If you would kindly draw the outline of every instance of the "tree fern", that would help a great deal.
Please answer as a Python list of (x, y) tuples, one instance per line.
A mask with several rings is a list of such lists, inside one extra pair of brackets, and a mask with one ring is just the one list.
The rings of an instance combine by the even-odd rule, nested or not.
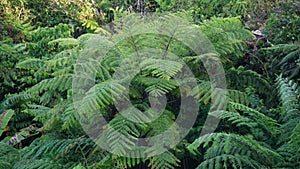
[[(26, 43), (25, 50), (30, 57), (18, 63), (16, 69), (29, 73), (32, 79), (31, 84), (24, 79), (26, 90), (18, 95), (8, 95), (1, 105), (5, 109), (13, 109), (15, 115), (11, 116), (5, 114), (1, 126), (1, 132), (8, 125), (17, 125), (2, 142), (18, 137), (20, 138), (11, 145), (0, 145), (0, 167), (7, 168), (72, 168), (76, 169), (91, 168), (167, 168), (172, 169), (181, 167), (190, 168), (185, 162), (193, 160), (191, 166), (199, 168), (267, 168), (284, 167), (297, 168), (299, 156), (299, 110), (299, 96), (296, 83), (279, 77), (276, 84), (281, 105), (265, 105), (260, 97), (263, 93), (263, 99), (269, 98), (272, 79), (267, 80), (257, 72), (244, 67), (232, 68), (233, 63), (243, 57), (246, 51), (246, 42), (254, 37), (244, 26), (238, 18), (214, 18), (203, 22), (200, 26), (191, 24), (181, 19), (174, 19), (175, 13), (164, 16), (154, 14), (153, 18), (132, 15), (115, 24), (115, 34), (86, 34), (76, 38), (70, 38), (70, 32), (66, 25), (61, 25), (51, 28), (41, 28), (31, 34), (31, 43)], [(191, 110), (190, 102), (199, 101), (199, 112), (194, 127), (189, 135), (178, 142), (183, 130), (174, 120), (181, 117), (180, 108)], [(216, 64), (220, 60), (227, 65), (228, 92), (224, 92), (215, 82), (226, 80), (222, 78), (210, 79), (204, 68), (209, 68), (219, 74)], [(221, 121), (216, 133), (207, 134), (195, 139), (202, 129), (207, 129), (204, 122), (207, 115)], [(5, 57), (11, 56), (19, 51), (0, 43), (0, 52), (5, 53)], [(188, 105), (181, 105), (181, 93), (191, 98)], [(296, 52), (279, 63), (284, 65), (296, 57)], [(192, 77), (184, 71), (188, 65), (194, 73)], [(197, 85), (190, 88), (187, 84), (197, 81)], [(192, 153), (185, 154), (185, 144)], [(280, 118), (276, 119), (276, 111), (280, 111)], [(158, 141), (146, 139), (150, 137), (156, 137)], [(13, 156), (12, 161), (3, 155)], [(201, 30), (209, 37), (201, 36)], [(219, 105), (223, 106), (224, 110), (218, 110)], [(280, 137), (280, 142), (276, 145), (277, 137)], [(48, 33), (52, 36), (42, 39)], [(208, 40), (210, 40), (216, 51), (212, 47)], [(216, 105), (210, 104), (213, 99)], [(63, 35), (55, 35), (61, 31)], [(12, 147), (20, 147), (20, 151)], [(175, 148), (171, 145), (179, 145)], [(210, 107), (211, 112), (207, 113)]]

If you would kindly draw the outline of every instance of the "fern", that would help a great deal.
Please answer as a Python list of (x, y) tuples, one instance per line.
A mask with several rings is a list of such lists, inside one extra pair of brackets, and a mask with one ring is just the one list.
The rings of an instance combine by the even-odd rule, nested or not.
[(173, 79), (169, 80), (155, 78), (147, 77), (137, 77), (134, 81), (139, 84), (145, 85), (146, 87), (145, 91), (149, 93), (151, 95), (156, 97), (164, 95), (177, 88), (178, 87), (178, 83), (174, 80)]
[(256, 72), (252, 70), (247, 70), (243, 67), (241, 66), (236, 69), (237, 68), (232, 68), (228, 71), (227, 75), (228, 77), (228, 81), (231, 86), (233, 86), (236, 84), (238, 84), (237, 88), (240, 89), (244, 88), (248, 86), (254, 86), (257, 91), (261, 94), (265, 94), (269, 92), (267, 91), (270, 91), (271, 87), (268, 81), (264, 79), (261, 75)]
[(79, 41), (77, 39), (71, 38), (61, 38), (53, 40), (47, 43), (50, 45), (54, 44), (58, 44), (60, 47), (66, 47), (71, 48), (75, 46), (75, 47), (79, 45)]
[(250, 31), (245, 29), (244, 28), (239, 19), (240, 18), (234, 17), (236, 18), (213, 18), (210, 20), (203, 22), (201, 29), (208, 37), (216, 49), (216, 51), (220, 54), (224, 61), (233, 61), (234, 58), (231, 58), (230, 55), (234, 57), (241, 57), (243, 56), (246, 49), (246, 41), (254, 38), (254, 37)]
[(238, 127), (247, 126), (249, 128), (253, 128), (257, 127), (258, 124), (257, 123), (255, 120), (241, 115), (237, 112), (223, 111), (219, 111), (221, 112), (211, 112), (210, 115), (212, 115), (218, 118), (219, 119), (224, 119), (228, 120), (231, 124), (236, 125)]
[(272, 52), (273, 56), (274, 54), (275, 56), (271, 63), (272, 68), (274, 68), (275, 70), (274, 71), (277, 72), (276, 69), (277, 69), (280, 69), (280, 72), (285, 72), (283, 73), (285, 76), (289, 76), (291, 78), (297, 77), (297, 74), (298, 76), (300, 70), (299, 63), (300, 48), (299, 43), (291, 44), (281, 44), (277, 45), (264, 49), (265, 50), (268, 52)]
[(128, 157), (124, 157), (116, 155), (113, 155), (112, 159), (117, 161), (117, 166), (120, 168), (131, 168), (136, 166), (142, 163), (145, 163), (147, 159), (146, 158), (142, 158), (144, 153), (139, 150), (132, 150), (129, 152), (130, 156)]
[(278, 94), (280, 98), (281, 108), (280, 121), (283, 122), (282, 127), (283, 132), (280, 137), (279, 142), (281, 145), (278, 150), (285, 158), (285, 162), (280, 166), (286, 167), (297, 168), (300, 166), (299, 159), (299, 139), (300, 114), (299, 109), (299, 93), (298, 84), (290, 80), (286, 79), (281, 76), (279, 76), (276, 83), (278, 91)]
[(37, 84), (28, 90), (29, 93), (37, 93), (37, 94), (41, 93), (45, 91), (64, 91), (71, 88), (72, 84), (72, 77), (68, 75), (64, 75), (66, 76), (61, 76), (55, 77), (51, 79), (46, 79)]
[(236, 103), (242, 104), (247, 106), (250, 105), (251, 97), (250, 99), (249, 95), (244, 92), (242, 92), (238, 90), (232, 90), (228, 89), (228, 100), (229, 100)]
[(108, 149), (113, 153), (119, 155), (123, 155), (124, 157), (128, 151), (132, 151), (134, 146), (135, 146), (137, 140), (141, 134), (139, 131), (145, 127), (143, 123), (139, 124), (126, 119), (123, 116), (119, 115), (112, 120), (111, 120), (107, 126), (103, 126), (106, 128), (103, 132), (100, 137), (97, 141), (98, 142), (103, 145), (103, 144), (107, 145)]
[(20, 158), (20, 152), (16, 149), (2, 142), (0, 144), (0, 167), (3, 168), (8, 169), (12, 169), (14, 165)]
[[(26, 85), (26, 91), (16, 95), (8, 95), (0, 107), (14, 110), (14, 116), (4, 115), (1, 126), (1, 132), (7, 126), (18, 125), (5, 140), (16, 137), (21, 139), (12, 146), (20, 146), (20, 151), (8, 145), (0, 145), (0, 168), (67, 168), (135, 168), (142, 167), (156, 169), (162, 168), (173, 169), (181, 167), (190, 168), (197, 166), (197, 168), (267, 168), (284, 167), (297, 168), (299, 156), (299, 95), (296, 83), (279, 77), (276, 84), (281, 103), (280, 108), (265, 105), (257, 94), (263, 94), (264, 98), (269, 98), (272, 79), (267, 80), (257, 72), (242, 67), (230, 68), (235, 61), (243, 57), (246, 51), (246, 42), (254, 37), (244, 26), (238, 18), (213, 18), (202, 23), (198, 26), (177, 18), (172, 14), (164, 16), (156, 15), (152, 18), (131, 15), (115, 25), (116, 34), (86, 34), (75, 39), (70, 37), (68, 32), (60, 36), (43, 39), (32, 32), (32, 43), (25, 44), (28, 54), (38, 54), (19, 62), (16, 66), (19, 70), (32, 73), (35, 85)], [(176, 142), (183, 131), (174, 121), (179, 118), (180, 92), (199, 101), (199, 115), (191, 133), (179, 143)], [(226, 93), (209, 80), (204, 68), (207, 63), (215, 63), (220, 60), (225, 64), (230, 89)], [(206, 116), (221, 120), (220, 126), (216, 129), (217, 133), (208, 134), (193, 140), (200, 131), (207, 128), (204, 124)], [(44, 29), (40, 28), (36, 33), (64, 30), (66, 25), (58, 25), (57, 27)], [(8, 56), (18, 51), (1, 44), (0, 50)], [(189, 82), (195, 78), (198, 83), (194, 89), (190, 89), (184, 85)], [(184, 73), (186, 64), (195, 72), (194, 78)], [(282, 60), (279, 65), (284, 65), (296, 57), (295, 53)], [(157, 136), (159, 144), (150, 139), (143, 142), (139, 139)], [(154, 145), (146, 154), (155, 156), (145, 156), (144, 148), (147, 149), (149, 145)], [(188, 148), (192, 154), (184, 154), (185, 147), (190, 142)], [(13, 161), (7, 160), (6, 156), (18, 155)], [(274, 120), (277, 114), (273, 113), (280, 110), (281, 118)], [(238, 2), (235, 8), (243, 8), (243, 2)], [(217, 110), (219, 105), (224, 105), (224, 110)], [(186, 166), (185, 162), (198, 158)], [(205, 40), (210, 40), (217, 51)], [(200, 35), (202, 30), (209, 38)], [(169, 147), (175, 144), (181, 149)], [(206, 113), (210, 106), (212, 112)], [(280, 137), (280, 142), (276, 144), (277, 138)], [(189, 104), (183, 108), (190, 109)], [(178, 76), (184, 80), (179, 81)], [(211, 104), (212, 99), (216, 105)], [(40, 51), (35, 51), (35, 46)], [(159, 135), (164, 132), (164, 136)]]
[(162, 169), (160, 168), (169, 169), (174, 169), (179, 166), (179, 160), (175, 155), (168, 151), (165, 152), (159, 155), (157, 155), (149, 159), (149, 167), (152, 169)]
[(96, 110), (102, 107), (102, 108), (106, 107), (106, 106), (114, 103), (117, 99), (122, 97), (122, 93), (124, 93), (126, 88), (116, 81), (110, 80), (111, 81), (107, 81), (97, 84), (90, 89), (86, 94), (86, 95), (83, 100), (82, 104), (84, 107), (82, 108), (88, 112), (93, 112), (91, 111)]
[(278, 132), (278, 127), (275, 120), (261, 113), (256, 110), (244, 105), (237, 103), (230, 102), (229, 105), (230, 106), (229, 109), (234, 109), (243, 111), (251, 116), (263, 126), (264, 128), (269, 130), (274, 133)]
[(150, 71), (152, 75), (159, 77), (159, 78), (168, 80), (175, 76), (182, 68), (183, 66), (178, 62), (168, 60), (152, 59), (147, 59), (142, 62), (140, 66), (141, 66), (142, 70)]
[(57, 161), (52, 161), (54, 160), (43, 158), (45, 159), (35, 160), (24, 160), (19, 162), (14, 165), (15, 168), (24, 169), (61, 169), (61, 168), (65, 169), (68, 167), (61, 164), (57, 163)]
[(37, 70), (44, 66), (45, 64), (43, 60), (39, 59), (27, 59), (23, 61), (18, 63), (16, 66), (18, 68), (30, 70)]
[(270, 165), (275, 164), (278, 160), (282, 160), (282, 158), (279, 154), (272, 150), (267, 147), (261, 145), (256, 141), (248, 137), (235, 134), (217, 133), (213, 133), (211, 134), (205, 135), (195, 140), (192, 144), (188, 146), (188, 149), (194, 152), (201, 146), (204, 148), (207, 148), (206, 153), (204, 157), (205, 161), (200, 164), (197, 168), (217, 168), (221, 166), (236, 168), (244, 167), (248, 166), (251, 168), (266, 168)]
[(21, 104), (29, 101), (32, 100), (32, 96), (29, 94), (16, 94), (18, 95), (13, 95), (9, 96), (1, 103), (1, 107), (4, 108), (8, 109), (13, 107), (17, 105), (21, 105)]

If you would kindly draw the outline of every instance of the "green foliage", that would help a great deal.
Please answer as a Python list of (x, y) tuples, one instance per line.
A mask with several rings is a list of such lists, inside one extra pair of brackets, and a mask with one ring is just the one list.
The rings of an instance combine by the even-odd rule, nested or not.
[(211, 20), (205, 21), (201, 27), (201, 30), (204, 32), (216, 49), (216, 51), (220, 54), (222, 59), (225, 61), (231, 61), (233, 62), (237, 60), (235, 59), (241, 57), (244, 55), (246, 48), (246, 41), (251, 39), (254, 38), (254, 37), (250, 31), (244, 28), (244, 27), (239, 19), (240, 18), (212, 18)]
[(162, 154), (155, 156), (149, 160), (149, 164), (151, 169), (159, 169), (161, 168), (172, 169), (175, 167), (173, 166), (178, 166), (179, 159), (176, 158), (176, 156), (168, 151), (167, 151)]
[(0, 166), (1, 168), (5, 168), (9, 169), (13, 168), (14, 163), (20, 159), (20, 152), (16, 149), (12, 147), (11, 146), (1, 142), (0, 145)]
[(24, 8), (26, 1), (24, 0), (17, 0), (13, 1), (3, 0), (0, 4), (1, 13), (0, 14), (1, 19), (0, 24), (0, 30), (1, 34), (0, 39), (1, 41), (6, 39), (7, 38), (11, 38), (16, 42), (21, 42), (25, 39), (27, 34), (32, 28), (30, 24), (30, 18), (32, 17), (29, 10)]
[[(0, 168), (32, 169), (39, 168), (107, 169), (144, 168), (158, 169), (193, 168), (275, 168), (286, 169), (299, 168), (300, 151), (299, 78), (299, 48), (297, 34), (299, 3), (292, 1), (279, 3), (276, 1), (222, 0), (181, 1), (167, 0), (111, 1), (105, 0), (83, 1), (79, 0), (69, 1), (4, 0), (1, 4), (0, 49), (0, 111)], [(199, 111), (195, 124), (186, 137), (175, 143), (182, 131), (181, 127), (173, 122), (180, 116), (181, 93), (199, 101)], [(221, 91), (211, 82), (205, 69), (207, 58), (219, 60), (219, 56), (226, 73), (227, 92)], [(158, 136), (160, 143), (152, 148), (148, 153), (169, 150), (155, 156), (145, 157), (143, 152), (134, 148), (140, 138), (154, 137)], [(199, 37), (210, 41), (216, 51), (202, 44), (204, 50), (196, 54), (188, 44), (194, 44), (198, 42), (194, 35), (203, 32), (207, 37)], [(206, 129), (205, 122), (207, 117), (220, 122), (215, 133), (200, 135), (201, 129)], [(273, 10), (266, 26), (267, 37), (260, 35), (254, 36), (248, 28), (263, 29), (264, 22), (269, 16), (271, 7)], [(184, 71), (186, 66), (191, 69), (197, 84), (191, 89), (186, 86), (192, 78)], [(217, 105), (210, 104), (213, 98), (217, 104), (224, 103), (224, 111), (214, 110)], [(152, 22), (147, 15), (152, 15), (158, 22)], [(110, 151), (105, 150), (96, 144), (104, 144)], [(173, 11), (173, 14), (161, 15), (164, 11)], [(158, 135), (169, 129), (165, 137)], [(129, 153), (133, 158), (120, 156)], [(184, 19), (174, 20), (174, 16), (179, 16)], [(166, 103), (166, 107), (161, 110), (163, 106), (162, 98)], [(168, 147), (173, 141), (176, 147)], [(182, 108), (190, 110), (189, 104)], [(31, 23), (37, 29), (32, 31)], [(276, 44), (268, 47), (270, 41)], [(130, 15), (136, 11), (140, 15)], [(155, 144), (150, 141), (142, 144)], [(107, 122), (97, 120), (101, 117)], [(104, 132), (98, 137), (99, 130)], [(90, 127), (88, 134), (85, 127)], [(88, 126), (80, 126), (86, 122)], [(264, 65), (262, 73), (260, 66)], [(99, 32), (93, 34), (85, 32)]]
[(236, 69), (237, 68), (230, 68), (227, 75), (229, 80), (228, 81), (229, 84), (235, 88), (242, 91), (247, 87), (250, 86), (254, 86), (256, 90), (260, 93), (265, 93), (271, 90), (271, 86), (268, 81), (261, 76), (261, 75), (254, 71), (250, 70), (245, 70), (245, 68), (241, 66)]
[(204, 156), (204, 161), (196, 168), (222, 168), (223, 165), (226, 168), (247, 168), (245, 167), (254, 168), (266, 168), (271, 165), (274, 165), (278, 160), (282, 160), (282, 157), (277, 153), (267, 147), (261, 145), (256, 141), (247, 136), (243, 136), (235, 134), (217, 133), (213, 133), (206, 135), (202, 136), (194, 141), (188, 148), (193, 152), (197, 150), (200, 146), (207, 149)]
[(300, 33), (298, 28), (300, 23), (300, 18), (299, 14), (300, 10), (300, 5), (299, 1), (293, 0), (291, 0), (286, 2), (282, 2), (272, 11), (271, 16), (267, 21), (266, 31), (268, 36), (268, 38), (272, 43), (281, 44), (286, 43), (295, 42), (299, 41), (299, 35)]
[(283, 78), (280, 75), (277, 79), (277, 83), (276, 85), (278, 90), (278, 94), (280, 98), (281, 107), (282, 111), (280, 115), (280, 120), (282, 123), (282, 129), (283, 131), (281, 135), (278, 143), (280, 146), (278, 150), (285, 158), (285, 163), (279, 165), (283, 167), (298, 168), (300, 165), (299, 160), (299, 151), (300, 153), (299, 144), (299, 128), (300, 120), (299, 93), (298, 84), (290, 80)]
[(278, 73), (278, 74), (283, 72), (283, 75), (290, 78), (295, 78), (299, 77), (300, 65), (300, 46), (298, 41), (297, 43), (293, 44), (280, 44), (264, 49), (268, 52), (272, 55), (273, 55), (273, 60), (272, 58), (271, 65), (272, 71)]
[(48, 57), (57, 52), (58, 52), (65, 48), (63, 48), (60, 46), (56, 46), (55, 43), (49, 43), (53, 40), (61, 38), (70, 38), (72, 33), (72, 30), (68, 25), (64, 24), (60, 24), (50, 28), (46, 27), (44, 28), (40, 28), (36, 30), (31, 32), (28, 38), (29, 41), (26, 44), (26, 53), (30, 56), (37, 58)]

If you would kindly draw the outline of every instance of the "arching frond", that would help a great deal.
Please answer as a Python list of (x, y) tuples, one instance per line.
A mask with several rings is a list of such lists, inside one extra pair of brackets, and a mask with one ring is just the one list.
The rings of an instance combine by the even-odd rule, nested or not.
[(60, 38), (58, 39), (53, 40), (47, 43), (50, 44), (57, 44), (61, 47), (64, 47), (71, 48), (75, 46), (75, 47), (79, 45), (79, 41), (77, 39), (71, 38)]
[(46, 79), (40, 82), (34, 86), (30, 88), (27, 92), (32, 93), (37, 93), (37, 94), (45, 92), (55, 91), (55, 92), (59, 91), (61, 92), (71, 88), (72, 86), (72, 76), (68, 75), (64, 75), (66, 76), (60, 76), (49, 79)]
[(211, 112), (210, 115), (217, 117), (219, 119), (223, 119), (227, 120), (232, 124), (237, 126), (238, 127), (246, 126), (250, 128), (254, 128), (257, 127), (258, 124), (257, 123), (255, 120), (239, 114), (238, 112), (222, 111), (218, 112)]
[(229, 110), (234, 110), (234, 111), (238, 110), (239, 111), (243, 111), (245, 115), (249, 116), (250, 118), (254, 120), (265, 129), (269, 131), (269, 132), (274, 134), (274, 135), (280, 132), (279, 127), (279, 125), (275, 122), (277, 121), (256, 110), (244, 105), (238, 103), (230, 102), (229, 103)]
[(246, 41), (254, 38), (254, 36), (249, 30), (245, 29), (238, 17), (234, 17), (236, 18), (213, 18), (210, 20), (206, 21), (202, 24), (201, 29), (208, 37), (216, 49), (219, 54), (220, 52), (220, 54), (224, 61), (233, 61), (234, 58), (230, 58), (230, 55), (233, 55), (235, 57), (241, 57), (243, 56), (246, 49)]
[(233, 168), (238, 166), (243, 167), (249, 166), (252, 168), (266, 168), (270, 165), (275, 164), (278, 160), (282, 160), (282, 157), (277, 153), (269, 148), (262, 145), (257, 142), (249, 137), (235, 134), (217, 133), (213, 133), (202, 136), (194, 141), (191, 145), (188, 146), (188, 149), (194, 152), (201, 146), (207, 149), (204, 157), (206, 160), (199, 165), (198, 168), (212, 167), (219, 166), (225, 166), (227, 167), (232, 166)]
[(110, 149), (110, 152), (120, 155), (125, 155), (127, 152), (134, 151), (133, 147), (135, 146), (137, 139), (141, 136), (141, 132), (140, 132), (144, 127), (145, 129), (145, 124), (141, 123), (136, 123), (123, 117), (122, 115), (117, 115), (116, 117), (109, 122), (108, 126), (104, 126), (104, 130), (99, 139), (97, 139), (97, 142), (107, 145)]
[(116, 81), (110, 80), (97, 84), (90, 89), (89, 90), (86, 94), (87, 95), (83, 98), (82, 105), (82, 110), (84, 110), (88, 112), (92, 112), (99, 109), (100, 108), (104, 108), (105, 106), (113, 104), (117, 99), (122, 97), (124, 95), (122, 95), (125, 91), (125, 87)]
[(21, 62), (20, 62), (15, 66), (18, 68), (30, 70), (37, 70), (44, 66), (45, 64), (43, 60), (39, 59), (32, 58), (34, 59), (27, 59)]
[(271, 87), (267, 80), (264, 79), (261, 75), (254, 71), (250, 70), (247, 70), (243, 67), (241, 66), (236, 69), (237, 68), (233, 68), (229, 69), (228, 74), (227, 72), (227, 77), (229, 84), (230, 85), (237, 88), (245, 88), (251, 85), (254, 86), (257, 91), (262, 94), (267, 92), (270, 91)]
[(15, 95), (12, 95), (7, 97), (1, 104), (1, 108), (5, 108), (8, 109), (16, 105), (17, 104), (21, 105), (22, 104), (32, 99), (32, 96), (29, 94), (19, 94)]

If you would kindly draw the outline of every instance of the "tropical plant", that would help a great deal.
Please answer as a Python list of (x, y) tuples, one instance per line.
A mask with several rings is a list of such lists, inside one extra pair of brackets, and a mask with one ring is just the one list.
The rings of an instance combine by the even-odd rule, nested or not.
[[(0, 44), (0, 88), (0, 168), (7, 169), (68, 168), (75, 169), (114, 168), (119, 169), (132, 168), (170, 169), (181, 168), (265, 168), (291, 169), (300, 167), (299, 88), (299, 46), (296, 41), (284, 38), (286, 34), (294, 38), (296, 30), (292, 28), (293, 32), (282, 32), (275, 35), (270, 31), (278, 31), (280, 26), (269, 27), (273, 24), (281, 24), (277, 15), (273, 12), (267, 24), (268, 36), (263, 34), (254, 36), (244, 23), (250, 27), (263, 26), (271, 8), (277, 5), (278, 1), (268, 3), (264, 0), (251, 2), (247, 0), (231, 1), (210, 0), (200, 1), (147, 0), (129, 1), (68, 1), (42, 1), (38, 7), (38, 1), (12, 0), (1, 4), (4, 9), (4, 23), (0, 30), (8, 30), (1, 39)], [(285, 13), (281, 5), (276, 11), (293, 23), (297, 23), (296, 8), (292, 14)], [(31, 15), (33, 25), (37, 30), (25, 29)], [(173, 123), (181, 117), (186, 123)], [(21, 7), (26, 13), (16, 16)], [(215, 65), (223, 63), (224, 71)], [(249, 22), (255, 22), (255, 26), (249, 26)], [(19, 29), (15, 29), (16, 25), (24, 25)], [(192, 128), (187, 132), (189, 124), (193, 124)], [(187, 115), (180, 111), (193, 112)], [(158, 141), (148, 139), (155, 136)], [(290, 5), (290, 1), (282, 4)], [(13, 24), (12, 30), (7, 28)], [(250, 18), (259, 15), (257, 19)]]

